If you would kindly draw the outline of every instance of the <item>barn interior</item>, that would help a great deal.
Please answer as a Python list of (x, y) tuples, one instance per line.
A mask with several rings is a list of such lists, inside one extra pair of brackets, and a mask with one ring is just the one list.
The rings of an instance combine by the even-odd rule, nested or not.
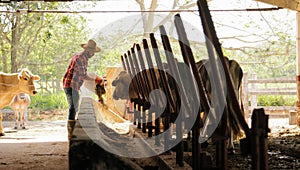
[[(170, 123), (172, 126), (171, 139), (183, 139), (170, 144), (175, 147), (169, 147), (165, 148), (162, 131), (156, 134), (156, 127), (162, 126), (155, 123), (155, 116), (150, 122), (151, 125), (142, 125), (149, 121), (134, 124), (132, 120), (134, 116), (134, 110), (141, 111), (138, 109), (129, 109), (126, 100), (117, 100), (113, 99), (114, 88), (111, 84), (121, 71), (125, 70), (130, 73), (129, 68), (135, 68), (141, 65), (133, 63), (126, 65), (127, 57), (129, 62), (129, 54), (134, 54), (138, 55), (138, 51), (133, 44), (135, 52), (130, 49), (125, 52), (123, 56), (125, 61), (119, 63), (124, 67), (106, 67), (107, 80), (105, 105), (103, 105), (87, 95), (83, 97), (77, 122), (74, 131), (73, 137), (70, 141), (68, 153), (69, 160), (68, 165), (68, 169), (161, 169), (165, 168), (170, 169), (238, 169), (242, 168), (249, 169), (296, 169), (300, 168), (299, 155), (300, 150), (299, 141), (299, 113), (298, 111), (300, 106), (295, 110), (290, 111), (290, 117), (283, 124), (290, 124), (287, 129), (285, 125), (280, 126), (282, 122), (275, 118), (271, 119), (265, 111), (257, 109), (255, 113), (252, 111), (244, 121), (238, 116), (235, 118), (244, 131), (244, 137), (249, 137), (234, 143), (236, 150), (233, 155), (227, 152), (225, 139), (217, 139), (218, 143), (210, 139), (207, 148), (198, 141), (199, 136), (191, 135), (196, 139), (188, 139), (188, 134), (186, 133), (180, 137), (176, 135), (184, 133), (177, 129), (175, 123)], [(218, 38), (213, 29), (213, 22), (210, 17), (208, 9), (199, 7), (199, 11), (203, 11), (201, 20), (207, 24), (203, 29), (209, 30), (206, 35), (216, 50), (218, 55), (215, 59), (223, 54), (219, 50)], [(284, 0), (258, 0), (258, 1), (274, 5), (280, 8), (286, 8), (296, 11), (300, 11), (299, 0), (288, 1)], [(300, 101), (300, 95), (299, 91), (300, 87), (300, 70), (297, 66), (297, 78), (293, 80), (297, 82), (297, 97)], [(188, 47), (182, 45), (182, 55), (191, 56)], [(257, 131), (253, 130), (253, 119), (260, 119), (257, 123)], [(300, 63), (300, 50), (297, 48), (297, 62)], [(200, 132), (191, 128), (194, 134)], [(8, 3), (11, 1), (1, 0), (0, 2)], [(274, 126), (283, 128), (272, 129), (273, 125)], [(299, 38), (297, 38), (297, 47), (299, 46)], [(297, 12), (298, 24), (300, 16)], [(300, 32), (298, 27), (297, 29), (298, 37)], [(193, 70), (192, 64), (187, 64)], [(178, 36), (185, 33), (178, 32)], [(250, 143), (253, 150), (249, 149)], [(49, 2), (54, 2), (57, 0), (50, 0)], [(229, 80), (230, 76), (224, 79)], [(257, 117), (250, 117), (257, 114)], [(289, 139), (290, 135), (294, 138)]]
[[(132, 144), (138, 148), (138, 146), (146, 144), (149, 147), (143, 147), (144, 149), (147, 148), (146, 150), (140, 149), (144, 155), (134, 154), (138, 158), (123, 160), (119, 165), (125, 166), (126, 163), (127, 168), (134, 169), (138, 166), (142, 167), (144, 169), (150, 168), (151, 169), (158, 169), (162, 168), (177, 169), (183, 168), (184, 169), (214, 169), (212, 168), (221, 169), (236, 169), (239, 167), (247, 168), (232, 161), (233, 160), (237, 161), (238, 158), (236, 156), (226, 155), (228, 154), (225, 148), (225, 144), (218, 143), (220, 139), (214, 139), (218, 141), (217, 142), (215, 150), (211, 151), (211, 150), (202, 149), (204, 150), (198, 158), (197, 156), (197, 152), (193, 151), (196, 147), (199, 151), (202, 145), (198, 148), (195, 144), (185, 138), (181, 144), (184, 149), (184, 151), (181, 150), (176, 147), (172, 148), (175, 149), (170, 153), (166, 151), (169, 149), (165, 149), (155, 141), (161, 139), (151, 138), (154, 132), (152, 128), (148, 125), (143, 125), (143, 120), (141, 120), (141, 125), (133, 126), (128, 124), (124, 129), (131, 129), (129, 134), (135, 137), (136, 139), (136, 135), (139, 134), (137, 138), (141, 138), (142, 140), (140, 144)], [(240, 148), (238, 151), (240, 155), (244, 155), (244, 159), (248, 152), (252, 152), (251, 162), (248, 164), (248, 168), (252, 166), (252, 169), (273, 169), (273, 163), (269, 163), (269, 158), (267, 155), (271, 153), (268, 149), (267, 150), (269, 142), (266, 136), (270, 133), (269, 124), (270, 123), (268, 115), (265, 115), (263, 109), (253, 110), (252, 116), (252, 125), (251, 123), (251, 119), (246, 121), (251, 125), (247, 125), (241, 120), (244, 132), (246, 136), (261, 135), (260, 139), (251, 139), (251, 141), (247, 141), (247, 138), (240, 140), (238, 144)], [(139, 67), (135, 62), (134, 56), (131, 62), (129, 59), (128, 63), (125, 61), (127, 57), (125, 52), (124, 54), (124, 58), (122, 58), (123, 64), (123, 69), (130, 73), (130, 66), (131, 68), (131, 74), (135, 75), (133, 70)], [(133, 158), (133, 155), (127, 157), (127, 154), (131, 154), (128, 148), (122, 146), (122, 149), (114, 148), (112, 145), (109, 150), (108, 152), (114, 153), (115, 152), (110, 150), (111, 149), (117, 151), (116, 155), (122, 155), (125, 157)], [(111, 105), (113, 100), (108, 96), (108, 106), (109, 110), (108, 114), (111, 114), (115, 115), (119, 111), (114, 111), (109, 108), (115, 108), (121, 105), (119, 104), (115, 105)], [(206, 34), (212, 42), (216, 49), (217, 43), (217, 38), (214, 32), (209, 32), (209, 30)], [(112, 165), (108, 163), (109, 159), (107, 160), (103, 158), (107, 164), (104, 165), (100, 163), (97, 165), (111, 168)], [(188, 54), (186, 47), (183, 46), (183, 54), (188, 56), (193, 55), (190, 53)], [(128, 51), (128, 59), (130, 55), (133, 56), (135, 55), (134, 49), (130, 48), (132, 49)], [(200, 18), (206, 22), (211, 22), (206, 20), (210, 16), (205, 14), (201, 14), (206, 17)], [(258, 152), (246, 151), (250, 148), (252, 149), (256, 148)], [(261, 141), (257, 145), (253, 144), (253, 140)], [(256, 128), (254, 127), (257, 125), (260, 132), (254, 132)], [(175, 138), (179, 138), (176, 133), (181, 133), (179, 129), (177, 132), (176, 129)], [(259, 120), (259, 125), (253, 122), (255, 120)], [(151, 126), (155, 124), (155, 121), (150, 120), (151, 122)], [(108, 110), (102, 111), (104, 110), (100, 111), (100, 115), (107, 111)], [(213, 156), (207, 153), (209, 151), (213, 153)], [(205, 25), (211, 29), (212, 29), (211, 25)], [(282, 4), (276, 4), (277, 6), (282, 7)], [(297, 136), (297, 132), (292, 132), (293, 134)], [(152, 157), (152, 154), (159, 156), (157, 157)], [(121, 153), (123, 149), (125, 149), (125, 153)], [(148, 162), (146, 165), (140, 162)], [(164, 49), (168, 51), (173, 51), (170, 49)], [(294, 156), (298, 154), (298, 152), (294, 151), (297, 154), (293, 154)], [(190, 154), (188, 150), (193, 150)], [(240, 161), (245, 163), (245, 159)], [(148, 117), (146, 121), (149, 121), (149, 114)], [(80, 165), (78, 164), (73, 166), (76, 167)], [(283, 153), (287, 153), (285, 151), (281, 150)], [(108, 86), (108, 90), (112, 89)], [(102, 147), (104, 144), (100, 142)], [(283, 167), (275, 167), (280, 169)], [(86, 131), (87, 135), (89, 136), (88, 132)], [(132, 62), (131, 65), (127, 64)], [(122, 106), (127, 105), (124, 103)], [(76, 157), (74, 152), (73, 156)], [(112, 73), (108, 72), (108, 75)], [(113, 77), (115, 76), (107, 76), (109, 77)], [(109, 95), (112, 92), (108, 92)], [(197, 131), (193, 131), (194, 134)], [(110, 137), (111, 140), (114, 137)], [(272, 145), (273, 148), (276, 145)], [(202, 160), (197, 162), (196, 160)], [(137, 53), (140, 51), (138, 49)], [(118, 110), (123, 110), (119, 108)], [(296, 118), (291, 118), (294, 120)], [(78, 162), (77, 160), (73, 162)], [(180, 34), (180, 31), (177, 32)], [(215, 50), (218, 52), (218, 49)], [(169, 64), (172, 62), (171, 60)], [(145, 66), (141, 66), (141, 68)], [(279, 122), (273, 123), (275, 124)], [(107, 148), (107, 146), (103, 148)], [(144, 158), (148, 158), (145, 160)], [(180, 162), (183, 161), (184, 163)], [(254, 116), (257, 115), (257, 117)], [(85, 127), (79, 127), (84, 128)], [(249, 130), (249, 132), (246, 131)]]

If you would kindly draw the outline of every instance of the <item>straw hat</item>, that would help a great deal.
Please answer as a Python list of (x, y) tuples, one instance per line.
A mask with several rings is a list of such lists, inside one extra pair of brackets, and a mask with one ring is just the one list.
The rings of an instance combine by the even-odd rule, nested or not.
[(94, 52), (98, 52), (102, 50), (97, 46), (97, 45), (95, 41), (90, 39), (87, 44), (81, 44), (81, 47), (87, 50), (93, 50)]

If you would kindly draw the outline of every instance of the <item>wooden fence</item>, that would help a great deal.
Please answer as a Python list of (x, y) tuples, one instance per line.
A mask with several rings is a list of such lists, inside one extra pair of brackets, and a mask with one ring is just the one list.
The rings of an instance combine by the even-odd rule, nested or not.
[[(279, 111), (288, 110), (294, 110), (297, 108), (294, 106), (259, 106), (258, 103), (257, 97), (260, 95), (297, 95), (297, 93), (296, 80), (292, 78), (284, 78), (262, 79), (258, 79), (256, 74), (250, 74), (244, 73), (242, 92), (242, 97), (244, 108), (246, 112), (246, 116), (249, 118), (251, 116), (252, 110), (258, 107), (263, 108), (267, 111), (276, 110), (281, 110)], [(271, 83), (274, 87), (268, 87)]]

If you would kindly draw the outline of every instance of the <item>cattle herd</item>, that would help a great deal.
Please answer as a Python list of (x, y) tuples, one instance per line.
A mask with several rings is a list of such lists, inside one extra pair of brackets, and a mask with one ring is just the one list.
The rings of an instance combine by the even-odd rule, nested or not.
[[(263, 129), (257, 128), (260, 134), (252, 137), (248, 126), (245, 121), (243, 107), (239, 97), (243, 72), (239, 64), (234, 60), (230, 60), (222, 54), (218, 40), (215, 34), (212, 22), (208, 11), (207, 4), (199, 5), (205, 1), (198, 1), (200, 16), (205, 18), (201, 19), (203, 23), (204, 31), (216, 49), (218, 56), (214, 56), (211, 45), (207, 44), (208, 58), (195, 62), (179, 13), (175, 17), (175, 24), (178, 36), (183, 62), (178, 62), (178, 58), (174, 57), (169, 39), (163, 26), (159, 27), (162, 42), (167, 62), (162, 62), (162, 54), (158, 50), (157, 42), (153, 33), (150, 34), (150, 40), (152, 48), (149, 47), (147, 39), (143, 39), (143, 50), (139, 44), (134, 44), (132, 48), (125, 53), (121, 57), (124, 70), (116, 77), (112, 83), (115, 88), (113, 94), (114, 100), (123, 99), (128, 99), (134, 106), (134, 122), (138, 128), (142, 128), (143, 133), (147, 132), (150, 138), (153, 134), (153, 130), (156, 136), (162, 133), (170, 133), (168, 130), (172, 124), (176, 124), (176, 139), (178, 143), (176, 146), (176, 162), (179, 166), (183, 166), (183, 136), (187, 133), (187, 139), (191, 139), (192, 155), (192, 165), (193, 169), (199, 169), (207, 166), (198, 160), (205, 160), (205, 156), (201, 155), (201, 143), (205, 143), (209, 137), (215, 141), (216, 148), (216, 163), (219, 169), (226, 169), (227, 153), (227, 147), (233, 146), (232, 141), (233, 137), (246, 136), (245, 143), (249, 144), (250, 139), (255, 139), (251, 146), (259, 151), (254, 151), (253, 155), (265, 155), (265, 147), (259, 148), (260, 145), (267, 146), (264, 140), (268, 129), (267, 125)], [(39, 76), (33, 74), (27, 69), (23, 69), (18, 73), (10, 74), (0, 73), (0, 109), (9, 105), (14, 111), (16, 115), (15, 129), (19, 128), (18, 115), (19, 112), (21, 118), (20, 127), (25, 129), (24, 118), (24, 113), (31, 102), (29, 95), (36, 95), (37, 93), (33, 82), (39, 80)], [(105, 87), (97, 85), (93, 90), (98, 97), (98, 101), (103, 103), (102, 95), (105, 94)], [(164, 135), (164, 146), (167, 150), (171, 149), (170, 141), (174, 140), (170, 134)], [(254, 161), (253, 166), (259, 166), (263, 169), (267, 169), (267, 161), (262, 161), (258, 160), (253, 156)], [(2, 124), (2, 114), (0, 114), (0, 136), (4, 135)], [(155, 144), (160, 145), (160, 139), (157, 139)], [(152, 114), (156, 114), (153, 120)], [(86, 87), (90, 87), (87, 82)], [(263, 114), (253, 114), (258, 116)], [(162, 123), (163, 129), (160, 128)]]
[[(204, 31), (207, 37), (211, 41), (206, 43), (208, 58), (196, 62), (185, 31), (181, 18), (179, 14), (175, 15), (175, 26), (177, 31), (180, 48), (183, 62), (179, 62), (181, 58), (176, 58), (172, 51), (171, 43), (163, 25), (159, 27), (160, 35), (164, 51), (164, 54), (160, 54), (158, 44), (154, 33), (150, 33), (151, 48), (148, 44), (148, 39), (143, 39), (142, 44), (143, 50), (139, 44), (134, 43), (133, 47), (121, 56), (122, 63), (124, 71), (119, 74), (112, 83), (115, 88), (113, 94), (114, 100), (123, 99), (130, 99), (134, 106), (134, 122), (145, 134), (148, 130), (148, 136), (151, 137), (154, 131), (155, 137), (164, 132), (164, 143), (165, 151), (169, 150), (169, 144), (174, 143), (174, 139), (177, 143), (175, 148), (176, 152), (176, 162), (179, 166), (183, 166), (183, 136), (187, 133), (187, 140), (191, 142), (191, 147), (192, 157), (191, 164), (193, 169), (212, 168), (211, 165), (206, 164), (209, 158), (200, 150), (210, 138), (216, 147), (215, 159), (217, 168), (222, 169), (227, 169), (227, 156), (228, 152), (227, 148), (233, 146), (232, 141), (234, 137), (245, 137), (241, 142), (242, 149), (241, 147), (242, 154), (252, 154), (252, 166), (268, 170), (267, 145), (265, 140), (268, 132), (268, 117), (260, 110), (253, 113), (254, 117), (251, 130), (244, 118), (244, 112), (241, 100), (240, 93), (243, 72), (239, 63), (224, 56), (217, 38), (207, 6), (204, 1), (198, 1), (199, 10)], [(175, 139), (170, 135), (168, 130), (172, 124), (176, 125), (176, 135)], [(155, 143), (160, 146), (160, 139), (156, 139)], [(167, 61), (164, 64), (161, 59), (165, 57)], [(152, 114), (156, 114), (154, 120), (152, 118)], [(159, 129), (162, 121), (163, 129)]]

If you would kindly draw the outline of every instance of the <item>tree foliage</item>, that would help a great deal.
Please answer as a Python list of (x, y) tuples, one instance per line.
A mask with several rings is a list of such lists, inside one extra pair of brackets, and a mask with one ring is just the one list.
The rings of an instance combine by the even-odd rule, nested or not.
[[(247, 13), (243, 12), (231, 14), (235, 16), (233, 22), (226, 23), (222, 22), (221, 17), (219, 17), (215, 14), (217, 30), (224, 30), (224, 27), (230, 30), (236, 31), (235, 35), (219, 37), (221, 42), (224, 43), (223, 48), (226, 55), (239, 61), (242, 65), (245, 72), (252, 73), (256, 73), (261, 78), (284, 77), (294, 77), (296, 74), (296, 42), (294, 37), (295, 31), (295, 17), (294, 12), (287, 10), (279, 10), (281, 11), (257, 12)], [(226, 42), (231, 40), (235, 46), (226, 44)]]
[[(86, 19), (80, 15), (51, 13), (36, 13), (9, 12), (5, 13), (2, 13), (0, 25), (1, 49), (0, 53), (2, 57), (2, 61), (0, 67), (4, 72), (16, 72), (22, 68), (25, 67), (29, 68), (32, 72), (41, 76), (41, 88), (47, 90), (48, 84), (54, 85), (57, 88), (59, 88), (61, 79), (71, 56), (75, 53), (81, 50), (79, 44), (86, 42), (88, 34), (87, 33), (88, 30), (85, 25), (86, 23)], [(12, 2), (4, 7), (8, 10), (13, 11), (30, 8), (32, 10), (56, 10), (62, 8), (68, 8), (69, 4), (57, 3), (25, 2)]]
[[(0, 69), (4, 72), (14, 72), (23, 67), (27, 67), (35, 73), (41, 76), (43, 84), (41, 83), (42, 88), (47, 90), (50, 85), (58, 88), (70, 58), (73, 54), (82, 50), (79, 45), (87, 41), (90, 30), (86, 26), (86, 18), (78, 14), (56, 13), (38, 13), (22, 12), (21, 9), (44, 10), (70, 9), (74, 3), (58, 3), (30, 2), (12, 2), (1, 7), (2, 10), (7, 10), (13, 12), (1, 13), (0, 20), (0, 44), (1, 48), (0, 53), (1, 58)], [(231, 58), (238, 60), (242, 65), (244, 72), (257, 73), (259, 77), (270, 77), (295, 76), (295, 41), (292, 34), (294, 18), (292, 13), (287, 10), (285, 20), (278, 19), (276, 12), (266, 19), (264, 11), (260, 13), (261, 17), (252, 18), (247, 16), (243, 12), (231, 14), (235, 19), (231, 22), (223, 22), (228, 20), (228, 18), (224, 19), (227, 13), (213, 13), (213, 20), (219, 37), (223, 45), (224, 53)], [(139, 17), (129, 17), (123, 18), (109, 25), (105, 28), (101, 30), (94, 36), (101, 45), (102, 51), (92, 58), (89, 64), (89, 72), (95, 72), (100, 75), (104, 75), (106, 66), (121, 65), (120, 56), (132, 47), (133, 43), (141, 43), (141, 40), (151, 32), (157, 32), (158, 26), (165, 25), (170, 32), (174, 26), (174, 12), (165, 13), (145, 12), (146, 10), (153, 11), (163, 9), (175, 10), (188, 9), (195, 9), (195, 1), (189, 0), (174, 0), (169, 2), (167, 8), (162, 1), (157, 0), (153, 1), (135, 0), (142, 12), (137, 15)], [(194, 53), (198, 61), (206, 53), (203, 44), (197, 45), (196, 42), (191, 42)], [(237, 40), (239, 45), (229, 46), (225, 43), (229, 40)], [(219, 34), (225, 29), (231, 30), (236, 34), (225, 36), (225, 33)], [(174, 52), (180, 54), (180, 48), (173, 45), (177, 43), (171, 39)], [(218, 19), (217, 15), (224, 16), (223, 18)], [(237, 32), (243, 32), (246, 34), (240, 34)], [(77, 9), (83, 6), (78, 5)], [(200, 24), (198, 29), (202, 29)]]

